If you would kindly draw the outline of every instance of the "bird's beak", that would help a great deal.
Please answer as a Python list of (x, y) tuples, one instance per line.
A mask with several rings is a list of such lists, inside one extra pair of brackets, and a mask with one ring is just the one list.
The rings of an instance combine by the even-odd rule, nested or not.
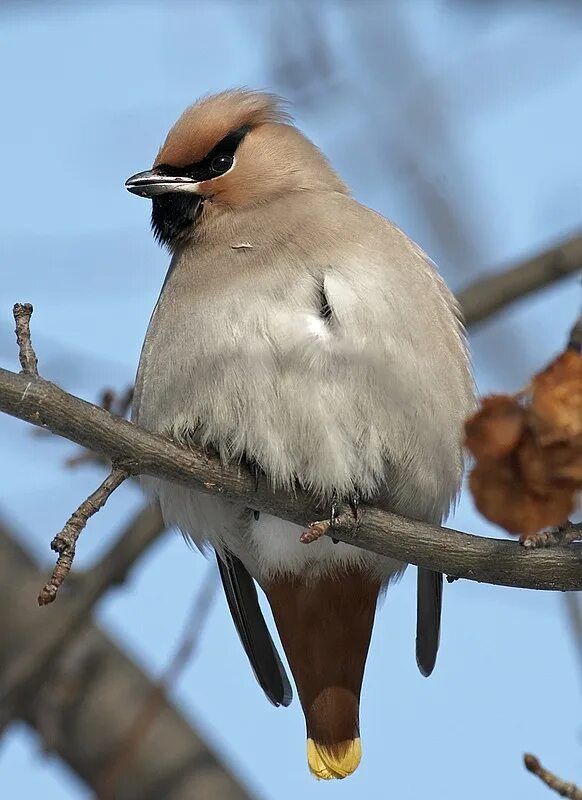
[(163, 194), (181, 192), (197, 193), (199, 183), (191, 178), (183, 176), (169, 176), (161, 174), (153, 170), (147, 170), (136, 174), (127, 179), (125, 186), (129, 192), (144, 197), (152, 197)]

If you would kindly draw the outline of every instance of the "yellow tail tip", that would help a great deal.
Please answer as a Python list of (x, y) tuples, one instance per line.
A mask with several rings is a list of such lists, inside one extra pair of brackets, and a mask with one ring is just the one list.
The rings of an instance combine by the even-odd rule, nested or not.
[(307, 758), (310, 771), (317, 779), (329, 780), (334, 779), (342, 779), (353, 773), (357, 768), (361, 759), (361, 748), (360, 737), (340, 743), (333, 746), (327, 746), (308, 738), (307, 743)]

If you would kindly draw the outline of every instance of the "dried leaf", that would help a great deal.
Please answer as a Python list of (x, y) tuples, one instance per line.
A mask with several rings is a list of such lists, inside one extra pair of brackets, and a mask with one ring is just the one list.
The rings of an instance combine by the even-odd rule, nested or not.
[(582, 491), (582, 434), (567, 441), (552, 445), (543, 448), (544, 457), (555, 482), (560, 482)]
[(497, 459), (505, 457), (517, 446), (525, 427), (525, 411), (514, 397), (507, 395), (495, 395), (483, 398), (481, 409), (468, 420), (465, 425), (466, 438), (465, 445), (477, 459)]
[(535, 422), (542, 443), (550, 443), (564, 440), (582, 434), (582, 356), (573, 350), (567, 350), (550, 364), (546, 369), (533, 378), (532, 385), (532, 405)]
[(526, 536), (547, 527), (559, 526), (565, 523), (573, 510), (575, 502), (575, 492), (572, 488), (553, 487), (544, 494), (536, 494), (523, 483), (518, 473), (519, 468), (515, 459), (510, 458), (502, 460), (479, 462), (470, 474), (469, 483), (477, 508), (487, 518), (512, 533)]
[(552, 466), (546, 457), (545, 449), (541, 445), (534, 433), (529, 431), (523, 436), (516, 453), (518, 472), (526, 490), (542, 496), (552, 491), (555, 486), (556, 480), (553, 474)]

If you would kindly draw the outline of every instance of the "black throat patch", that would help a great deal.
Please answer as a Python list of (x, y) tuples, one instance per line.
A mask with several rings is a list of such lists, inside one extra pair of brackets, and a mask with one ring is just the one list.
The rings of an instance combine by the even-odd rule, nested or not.
[(151, 227), (155, 238), (160, 244), (170, 247), (176, 244), (189, 228), (194, 226), (202, 210), (202, 197), (194, 195), (175, 193), (169, 193), (152, 198), (152, 204)]
[[(152, 209), (151, 224), (154, 235), (158, 242), (171, 248), (193, 229), (201, 214), (204, 198), (193, 193), (179, 192), (170, 192), (152, 198)], [(159, 164), (154, 171), (160, 175), (188, 177), (200, 182), (212, 180), (223, 174), (220, 170), (224, 165), (228, 166), (226, 159), (233, 159), (237, 149), (252, 126), (245, 125), (229, 133), (200, 161), (181, 167), (177, 167), (167, 164)]]

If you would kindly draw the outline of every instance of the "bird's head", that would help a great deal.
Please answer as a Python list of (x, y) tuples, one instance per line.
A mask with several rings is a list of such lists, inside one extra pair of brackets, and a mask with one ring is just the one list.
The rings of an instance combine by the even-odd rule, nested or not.
[(346, 188), (318, 149), (293, 126), (279, 99), (270, 94), (243, 90), (233, 90), (204, 98), (186, 110), (170, 131), (156, 158), (152, 169), (132, 176), (126, 181), (126, 188), (132, 193), (153, 199), (152, 226), (157, 240), (173, 248), (183, 241), (197, 236), (204, 224), (219, 215), (233, 213), (266, 203), (288, 192), (314, 190), (347, 192)]

